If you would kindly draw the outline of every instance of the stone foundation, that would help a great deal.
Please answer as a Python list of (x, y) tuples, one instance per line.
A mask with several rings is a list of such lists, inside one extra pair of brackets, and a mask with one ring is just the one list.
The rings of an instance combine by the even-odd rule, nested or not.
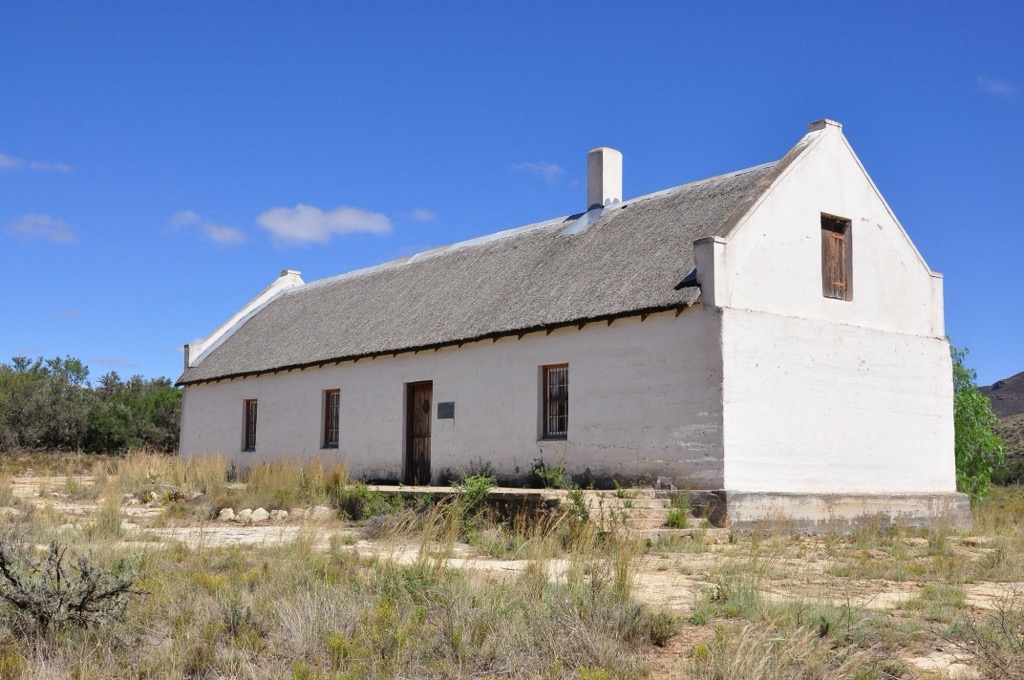
[(891, 494), (847, 493), (819, 494), (724, 491), (725, 503), (730, 529), (741, 531), (753, 531), (761, 529), (787, 530), (796, 533), (850, 532), (876, 523), (881, 529), (896, 526), (918, 527), (941, 526), (956, 529), (966, 529), (971, 527), (971, 512), (968, 498), (965, 494), (954, 492)]

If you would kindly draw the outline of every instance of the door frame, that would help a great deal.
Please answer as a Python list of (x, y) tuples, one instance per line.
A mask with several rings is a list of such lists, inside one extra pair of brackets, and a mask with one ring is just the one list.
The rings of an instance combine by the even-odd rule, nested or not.
[(426, 436), (427, 443), (424, 470), (416, 471), (425, 473), (426, 479), (417, 479), (421, 485), (429, 485), (431, 477), (431, 451), (433, 404), (433, 380), (428, 380), (405, 383), (404, 408), (404, 445), (403, 468), (403, 483), (412, 485), (414, 478), (414, 413), (415, 405), (413, 401), (417, 389), (426, 388), (430, 389), (429, 404), (426, 414), (428, 429)]

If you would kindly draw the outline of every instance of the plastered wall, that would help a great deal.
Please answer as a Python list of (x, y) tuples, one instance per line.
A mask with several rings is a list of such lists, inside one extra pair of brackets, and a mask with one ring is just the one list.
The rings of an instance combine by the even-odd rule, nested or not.
[[(868, 178), (838, 128), (826, 128), (788, 169), (751, 214), (727, 237), (714, 244), (715, 303), (723, 309), (722, 341), (724, 384), (725, 487), (731, 490), (789, 492), (910, 492), (954, 491), (951, 370), (948, 345), (944, 338), (941, 278), (931, 273)], [(851, 220), (853, 298), (849, 302), (822, 296), (821, 213)]]
[(813, 492), (933, 492), (955, 490), (952, 448), (952, 399), (949, 350), (944, 340), (744, 310), (723, 310), (724, 391), (725, 488), (736, 491)]
[[(715, 279), (724, 283), (711, 304), (738, 309), (748, 309), (933, 337), (944, 337), (941, 276), (933, 275), (869, 179), (839, 130), (822, 131), (798, 162), (794, 162), (746, 220), (740, 222), (720, 249), (713, 266), (723, 269)], [(822, 296), (821, 273), (821, 218), (822, 212), (851, 220), (853, 301), (839, 301)]]
[[(337, 366), (191, 386), (185, 390), (181, 450), (184, 456), (221, 452), (241, 465), (276, 456), (308, 456), (336, 453), (320, 450), (322, 390), (338, 388), (341, 392), (340, 455), (351, 465), (353, 474), (371, 478), (400, 479), (403, 473), (404, 384), (416, 381), (433, 380), (432, 471), (463, 468), (478, 460), (489, 461), (503, 478), (525, 477), (537, 457), (552, 465), (564, 459), (571, 475), (588, 474), (601, 481), (667, 478), (698, 488), (722, 488), (720, 317), (717, 312), (697, 307), (678, 315), (673, 312), (606, 323), (528, 335), (415, 354), (345, 363)], [(568, 441), (538, 441), (540, 417), (540, 366), (568, 362), (570, 391)], [(241, 452), (243, 399), (258, 399), (257, 451)], [(437, 420), (437, 402), (455, 402), (455, 419)]]

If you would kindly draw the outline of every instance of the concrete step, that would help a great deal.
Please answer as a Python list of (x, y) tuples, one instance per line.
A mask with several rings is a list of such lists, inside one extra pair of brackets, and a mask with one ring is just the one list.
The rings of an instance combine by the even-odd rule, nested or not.
[(729, 543), (731, 532), (728, 528), (698, 527), (681, 529), (661, 528), (640, 529), (634, 533), (656, 544), (660, 540), (678, 539), (684, 542), (701, 542), (706, 545), (723, 544)]

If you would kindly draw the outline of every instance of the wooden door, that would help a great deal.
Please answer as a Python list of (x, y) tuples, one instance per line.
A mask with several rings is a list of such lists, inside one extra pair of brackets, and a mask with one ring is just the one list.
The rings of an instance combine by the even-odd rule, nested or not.
[(426, 485), (430, 483), (431, 476), (430, 465), (432, 400), (432, 381), (406, 384), (406, 448), (405, 483), (412, 485)]

